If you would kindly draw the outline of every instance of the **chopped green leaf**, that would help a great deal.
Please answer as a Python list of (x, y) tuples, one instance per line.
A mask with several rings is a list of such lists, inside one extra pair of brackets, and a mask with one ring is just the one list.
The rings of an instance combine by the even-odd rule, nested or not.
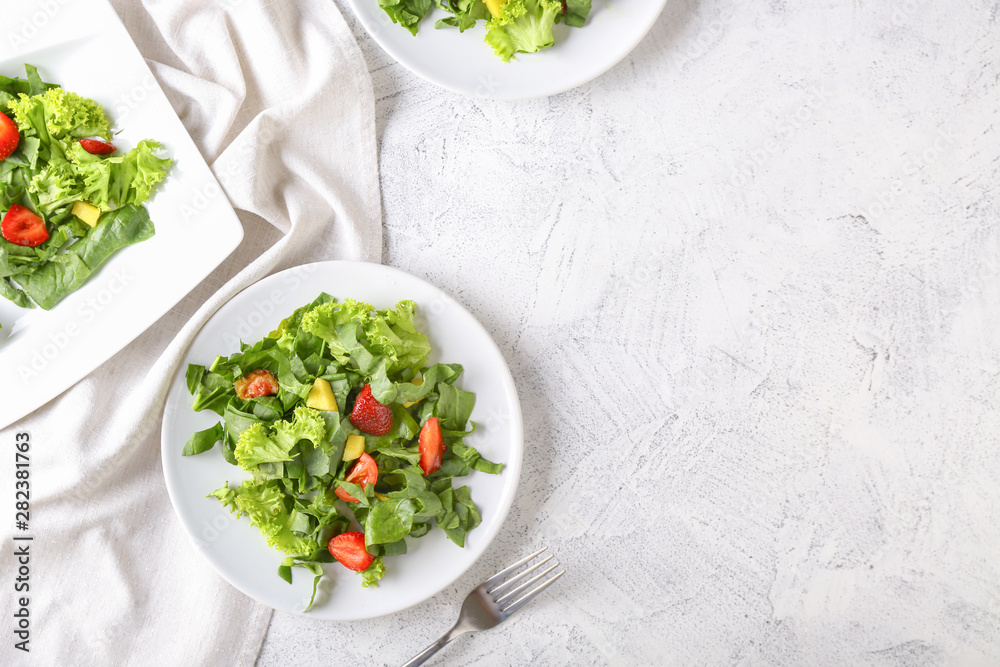
[(188, 456), (200, 454), (211, 449), (218, 442), (224, 437), (224, 430), (221, 423), (218, 423), (213, 426), (202, 431), (197, 432), (191, 436), (182, 451), (182, 456)]

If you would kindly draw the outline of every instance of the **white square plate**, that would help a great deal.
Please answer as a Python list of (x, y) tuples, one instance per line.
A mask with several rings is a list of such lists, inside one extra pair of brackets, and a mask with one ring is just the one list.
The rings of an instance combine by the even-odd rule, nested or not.
[(236, 248), (244, 235), (241, 224), (215, 178), (180, 121), (112, 7), (103, 0), (62, 0), (49, 3), (7, 3), (4, 38), (0, 40), (0, 75), (24, 77), (24, 62), (37, 66), (42, 79), (101, 103), (118, 133), (115, 144), (127, 149), (148, 138), (160, 141), (175, 163), (166, 180), (147, 205), (156, 230), (154, 238), (119, 250), (83, 287), (50, 310), (22, 309), (0, 298), (0, 377), (4, 378), (3, 399), (0, 403), (0, 429), (53, 399), (118, 352), (180, 301)]

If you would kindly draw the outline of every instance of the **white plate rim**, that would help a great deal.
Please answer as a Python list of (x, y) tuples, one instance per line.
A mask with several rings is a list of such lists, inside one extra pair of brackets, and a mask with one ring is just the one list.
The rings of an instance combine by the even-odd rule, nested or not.
[[(502, 496), (496, 506), (490, 508), (490, 516), (496, 518), (487, 526), (482, 524), (472, 532), (485, 531), (478, 534), (480, 544), (454, 573), (448, 581), (423, 593), (420, 598), (394, 608), (376, 613), (348, 615), (337, 617), (323, 616), (315, 610), (305, 613), (298, 609), (275, 606), (270, 601), (262, 599), (204, 553), (202, 555), (223, 579), (249, 597), (276, 610), (309, 619), (341, 622), (362, 620), (395, 614), (427, 601), (458, 580), (479, 560), (492, 543), (503, 526), (515, 499), (523, 461), (524, 438), (522, 413), (515, 383), (501, 351), (483, 324), (457, 300), (430, 282), (394, 267), (374, 263), (344, 260), (329, 260), (291, 267), (269, 275), (246, 287), (219, 308), (194, 337), (168, 386), (161, 427), (161, 461), (168, 494), (174, 512), (193, 548), (199, 550), (191, 519), (178, 510), (178, 499), (183, 492), (174, 469), (174, 463), (180, 457), (178, 443), (167, 431), (171, 425), (170, 412), (177, 407), (172, 404), (173, 395), (190, 398), (185, 385), (184, 376), (192, 349), (208, 325), (218, 317), (224, 317), (231, 304), (247, 299), (289, 273), (315, 267), (321, 271), (324, 266), (332, 266), (346, 270), (375, 269), (387, 278), (394, 278), (419, 285), (444, 298), (459, 311), (488, 343), (501, 362), (501, 381), (507, 401), (511, 431), (510, 448), (501, 475), (505, 476)], [(290, 304), (283, 317), (303, 304)], [(332, 294), (340, 298), (352, 298), (350, 294)], [(333, 292), (317, 285), (316, 294), (322, 291)], [(190, 412), (189, 399), (187, 404), (179, 407)], [(263, 576), (278, 576), (272, 572), (264, 572)], [(480, 508), (484, 506), (480, 499), (474, 498)], [(261, 538), (260, 543), (264, 549), (269, 549)]]

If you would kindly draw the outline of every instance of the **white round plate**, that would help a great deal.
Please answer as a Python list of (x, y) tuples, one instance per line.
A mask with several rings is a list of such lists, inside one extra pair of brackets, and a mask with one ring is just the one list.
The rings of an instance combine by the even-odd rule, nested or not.
[(378, 588), (363, 589), (360, 576), (336, 563), (328, 564), (317, 602), (307, 616), (331, 620), (358, 620), (397, 612), (428, 599), (458, 579), (485, 550), (499, 530), (512, 504), (521, 468), (523, 441), (521, 415), (514, 383), (502, 355), (485, 329), (463, 307), (435, 286), (396, 269), (376, 264), (330, 261), (301, 266), (269, 276), (239, 293), (212, 317), (195, 338), (168, 394), (162, 428), (162, 462), (170, 500), (189, 537), (209, 562), (227, 581), (249, 596), (276, 609), (297, 614), (303, 611), (311, 595), (313, 576), (302, 568), (293, 569), (293, 584), (285, 583), (276, 572), (285, 554), (269, 548), (247, 518), (234, 519), (215, 498), (204, 497), (230, 480), (231, 485), (246, 478), (242, 471), (224, 460), (218, 447), (197, 456), (181, 457), (182, 448), (192, 433), (220, 421), (215, 412), (193, 412), (184, 376), (188, 363), (211, 364), (216, 355), (228, 355), (238, 350), (239, 340), (254, 343), (277, 327), (281, 320), (325, 291), (338, 299), (351, 298), (371, 303), (377, 308), (392, 306), (404, 298), (417, 303), (418, 321), (432, 344), (431, 364), (440, 361), (464, 365), (458, 386), (477, 394), (473, 417), (478, 429), (466, 440), (491, 460), (506, 464), (499, 476), (475, 472), (455, 482), (468, 485), (482, 516), (482, 523), (468, 534), (465, 548), (458, 548), (437, 528), (420, 539), (407, 538), (409, 553), (385, 559), (386, 573)]
[(555, 27), (555, 45), (535, 54), (518, 54), (508, 63), (502, 62), (484, 40), (485, 26), (483, 20), (461, 34), (457, 28), (435, 29), (437, 19), (449, 16), (444, 10), (433, 8), (421, 22), (416, 37), (400, 25), (394, 24), (376, 0), (348, 0), (365, 29), (386, 52), (412, 72), (437, 85), (470, 96), (500, 99), (525, 99), (549, 96), (577, 87), (599, 76), (624, 58), (642, 39), (653, 25), (666, 4), (666, 0), (594, 0), (588, 20), (581, 29), (560, 24)]

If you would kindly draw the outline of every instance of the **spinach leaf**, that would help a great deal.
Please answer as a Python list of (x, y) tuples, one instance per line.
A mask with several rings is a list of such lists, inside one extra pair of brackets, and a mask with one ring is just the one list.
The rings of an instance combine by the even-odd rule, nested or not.
[(403, 539), (410, 531), (416, 511), (416, 504), (410, 499), (396, 499), (379, 502), (373, 505), (368, 514), (365, 524), (365, 538), (366, 546), (396, 542)]
[(223, 438), (224, 434), (222, 423), (218, 423), (207, 429), (194, 433), (185, 445), (182, 451), (182, 456), (188, 456), (200, 454), (213, 448), (215, 444)]
[(110, 256), (123, 247), (149, 239), (154, 235), (154, 228), (145, 207), (130, 205), (117, 210), (103, 218), (92, 231), (80, 241), (70, 247), (66, 253), (54, 255), (51, 259), (33, 272), (18, 276), (16, 280), (31, 299), (40, 307), (47, 310), (84, 284), (88, 279)]

